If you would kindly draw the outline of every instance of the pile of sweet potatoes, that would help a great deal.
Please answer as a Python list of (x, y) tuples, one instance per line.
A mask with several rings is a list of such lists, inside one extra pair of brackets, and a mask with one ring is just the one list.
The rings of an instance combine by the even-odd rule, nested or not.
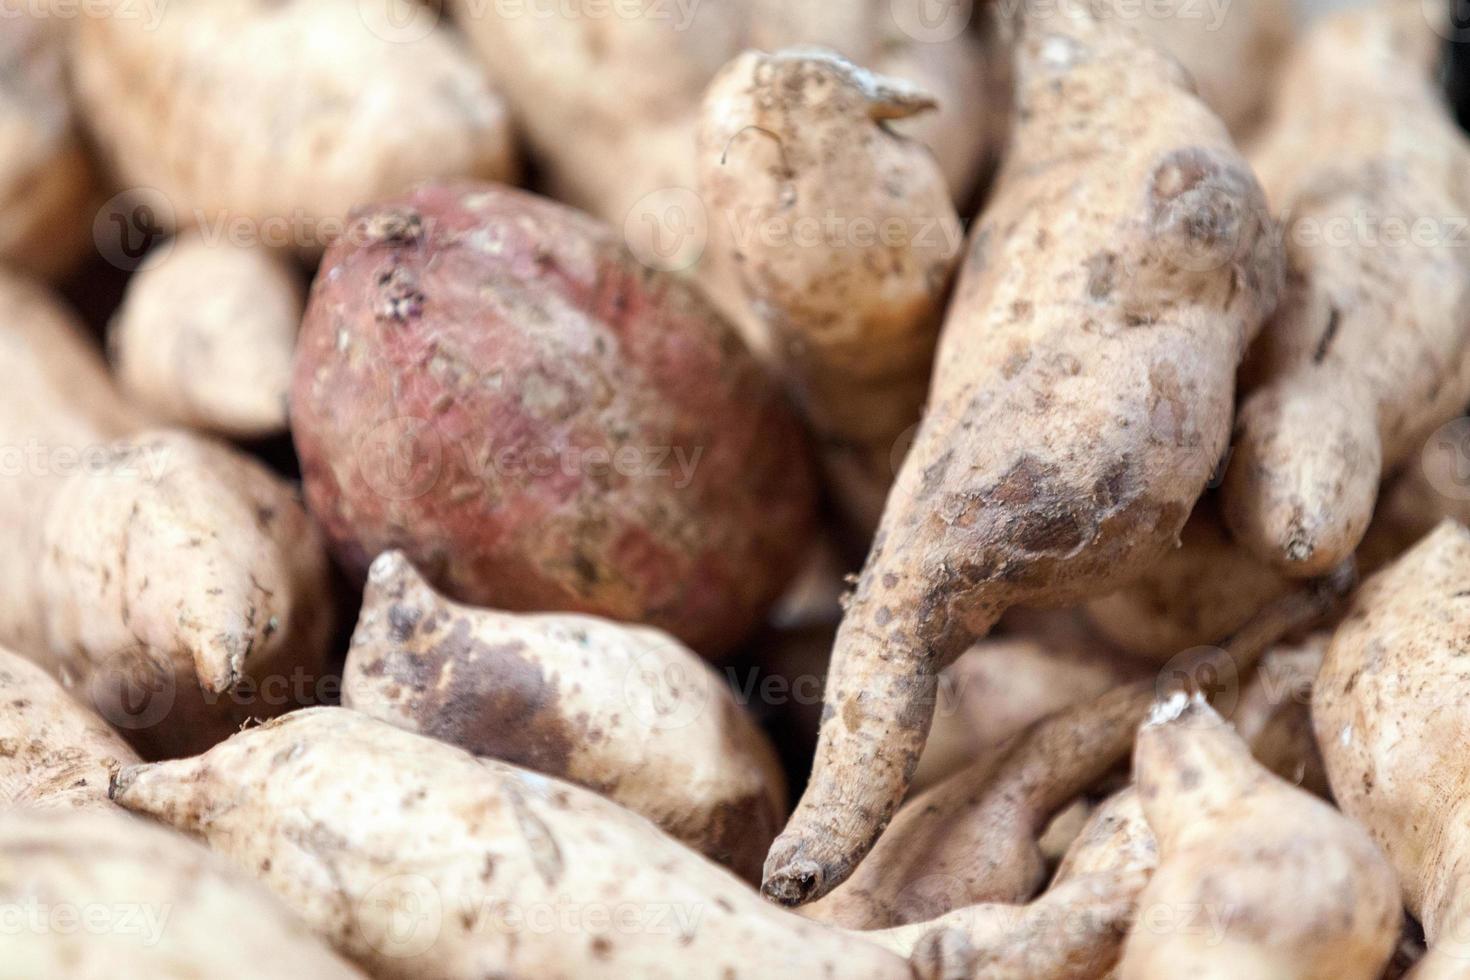
[(169, 4), (0, 0), (0, 513), (8, 540), (0, 571), (0, 977), (765, 978), (1465, 977), (1470, 773), (1457, 748), (1470, 733), (1470, 499), (1463, 454), (1470, 428), (1470, 143), (1439, 80), (1457, 34), (1433, 6), (1390, 0), (1319, 18), (1272, 3), (935, 5), (913, 2), (536, 3), (214, 0)]

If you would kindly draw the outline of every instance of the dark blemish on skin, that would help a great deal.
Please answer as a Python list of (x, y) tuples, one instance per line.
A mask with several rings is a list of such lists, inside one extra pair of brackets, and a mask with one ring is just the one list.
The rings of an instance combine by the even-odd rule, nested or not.
[(1319, 364), (1323, 363), (1338, 332), (1340, 325), (1341, 312), (1334, 304), (1330, 309), (1327, 325), (1313, 355), (1313, 364)]
[[(432, 686), (427, 686), (417, 708), (424, 734), (453, 743), (477, 755), (488, 756), (548, 774), (561, 775), (569, 769), (569, 757), (582, 738), (575, 725), (558, 713), (559, 690), (537, 663), (526, 657), (526, 645), (519, 641), (486, 645), (473, 636), (467, 621), (462, 620), (423, 657), (397, 657), (393, 660), (425, 660), (437, 666)], [(451, 684), (439, 683), (452, 665)]]
[(592, 939), (591, 944), (591, 949), (594, 957), (600, 960), (606, 960), (610, 958), (612, 953), (613, 948), (611, 943), (606, 937), (598, 936)]
[(405, 642), (412, 636), (420, 620), (422, 613), (418, 610), (395, 604), (389, 608), (388, 615), (389, 628), (392, 638), (400, 642)]

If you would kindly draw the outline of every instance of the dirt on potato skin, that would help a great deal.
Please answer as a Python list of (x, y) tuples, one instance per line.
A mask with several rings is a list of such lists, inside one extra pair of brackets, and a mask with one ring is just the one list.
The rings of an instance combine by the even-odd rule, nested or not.
[(397, 547), (454, 599), (507, 609), (583, 612), (659, 626), (710, 656), (728, 650), (750, 630), (793, 572), (812, 532), (815, 490), (805, 437), (783, 393), (701, 294), (685, 281), (640, 265), (613, 230), (575, 211), (509, 188), (462, 183), (431, 185), (358, 214), (347, 233), (329, 253), (313, 290), (303, 328), (292, 395), (293, 427), (309, 502), (347, 566), (360, 575), (375, 554)]

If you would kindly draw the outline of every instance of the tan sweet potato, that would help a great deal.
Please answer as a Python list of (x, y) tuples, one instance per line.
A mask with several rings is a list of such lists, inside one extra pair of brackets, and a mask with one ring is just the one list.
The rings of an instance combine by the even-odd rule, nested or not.
[(761, 861), (786, 812), (785, 779), (770, 743), (736, 701), (718, 673), (666, 633), (585, 616), (508, 614), (455, 604), (436, 594), (399, 552), (386, 552), (373, 562), (345, 670), (342, 704), (396, 726), (442, 740), (477, 755), (491, 757), (587, 787), (648, 818), (673, 837), (746, 878), (757, 880)]
[[(1262, 121), (1282, 60), (1293, 38), (1292, 5), (1274, 0), (1247, 0), (1237, 3), (1200, 3), (1189, 0), (1167, 0), (1145, 4), (1131, 3), (1126, 0), (1106, 0), (1092, 6), (1139, 33), (1177, 58), (1190, 74), (1201, 97), (1238, 138), (1253, 132)], [(1062, 3), (1060, 10), (1070, 10), (1070, 4)]]
[(1122, 656), (1100, 640), (1080, 612), (1069, 610), (1007, 616), (1006, 632), (977, 642), (942, 673), (938, 686), (938, 702), (928, 739), (911, 783), (912, 791), (922, 790), (1001, 747), (1008, 738), (1055, 711), (1099, 697), (1108, 690), (1149, 673), (1145, 662)]
[(113, 808), (107, 796), (110, 778), (121, 766), (134, 764), (141, 760), (116, 732), (70, 696), (50, 675), (18, 655), (0, 648), (0, 701), (6, 706), (0, 716), (0, 807), (23, 807), (43, 809), (66, 809)]
[(1213, 689), (1223, 674), (1243, 675), (1287, 633), (1316, 621), (1336, 605), (1348, 582), (1344, 576), (1293, 591), (1260, 612), (1210, 659), (1185, 670), (1129, 683), (1042, 719), (1006, 743), (1004, 750), (981, 756), (975, 763), (908, 801), (852, 876), (830, 894), (803, 909), (814, 918), (854, 928), (870, 929), (921, 921), (948, 910), (982, 902), (1019, 903), (1031, 897), (1046, 875), (1046, 865), (1037, 840), (1053, 816), (1127, 758), (1135, 733), (1161, 692), (1177, 689)]
[(347, 566), (359, 575), (381, 551), (398, 547), (434, 584), (459, 601), (516, 611), (584, 612), (661, 627), (708, 656), (731, 649), (757, 624), (804, 556), (814, 525), (813, 479), (799, 422), (782, 392), (693, 285), (639, 265), (611, 228), (553, 202), (494, 184), (431, 185), (359, 212), (347, 237), (329, 252), (307, 307), (292, 393), (293, 434), (301, 457), (308, 500)]
[(1033, 980), (1093, 980), (1106, 974), (1117, 960), (1136, 913), (1137, 898), (1158, 863), (1157, 846), (1132, 788), (1113, 795), (1100, 807), (1067, 854), (1049, 890), (1025, 905), (993, 903), (955, 910), (931, 921), (864, 933), (862, 938), (907, 955), (918, 980), (1009, 980), (1020, 976)]
[(1066, 603), (1116, 589), (1171, 547), (1224, 450), (1230, 426), (1235, 366), (1280, 289), (1281, 263), (1259, 188), (1220, 124), (1194, 95), (1178, 65), (1116, 25), (1081, 16), (1060, 25), (1025, 24), (1017, 48), (1017, 123), (1008, 160), (973, 238), (944, 330), (926, 416), (898, 478), (836, 643), (816, 765), (805, 795), (768, 859), (765, 890), (774, 900), (797, 905), (828, 892), (850, 874), (902, 799), (929, 728), (936, 676), (1011, 605)]
[(1216, 643), (1233, 633), (1263, 606), (1291, 589), (1291, 580), (1235, 543), (1222, 521), (1212, 493), (1200, 502), (1181, 531), (1179, 544), (1121, 590), (1086, 604), (1088, 618), (1103, 637), (1121, 649), (1139, 657), (1163, 663), (1195, 647)]
[(6, 980), (113, 977), (131, 980), (363, 980), (363, 976), (316, 939), (266, 890), (240, 875), (196, 843), (121, 812), (57, 813), (11, 810), (0, 813), (0, 902), (8, 912), (0, 974)]
[(0, 10), (0, 150), (0, 263), (39, 276), (58, 277), (69, 271), (81, 257), (90, 241), (95, 189), (91, 165), (82, 146), (67, 98), (64, 73), (64, 42), (31, 7), (7, 2)]
[(0, 275), (0, 366), (8, 379), (0, 406), (0, 445), (5, 448), (0, 510), (12, 532), (8, 561), (0, 562), (0, 641), (54, 673), (148, 755), (188, 753), (211, 745), (248, 718), (273, 715), (299, 702), (295, 689), (320, 680), (332, 616), (323, 544), (290, 487), (247, 456), (184, 433), (154, 430), (114, 390), (98, 355), (56, 301), (29, 282)]
[[(651, 823), (587, 790), (463, 751), (344, 709), (316, 707), (243, 732), (199, 758), (125, 769), (114, 785), (117, 802), (202, 837), (237, 866), (257, 875), (314, 927), (381, 980), (479, 980), (492, 975), (679, 980), (819, 976), (903, 980), (910, 975), (905, 961), (888, 951), (771, 906), (732, 875), (662, 834)], [(391, 928), (403, 912), (422, 913), (408, 928)]]
[(77, 24), (73, 58), (76, 94), (93, 134), (119, 182), (162, 195), (156, 219), (177, 228), (201, 224), (250, 234), (265, 244), (316, 251), (333, 238), (350, 208), (429, 178), (462, 176), (511, 180), (516, 170), (507, 109), (457, 39), (441, 26), (419, 33), (409, 0), (324, 0), (284, 4), (268, 0), (205, 0), (183, 4), (138, 5), (128, 0), (103, 0), (107, 7)]
[(820, 444), (831, 484), (848, 518), (868, 533), (875, 527), (903, 450), (902, 437), (919, 419), (927, 389), (939, 323), (964, 236), (942, 173), (928, 149), (889, 130), (888, 123), (935, 108), (933, 98), (902, 81), (874, 75), (832, 54), (801, 47), (768, 54), (747, 51), (716, 76), (704, 99), (698, 136), (699, 187), (712, 216), (711, 241), (737, 269), (747, 299), (774, 339), (775, 360), (785, 369)]
[(1470, 221), (1470, 193), (1462, 177), (1470, 163), (1470, 143), (1446, 111), (1441, 94), (1419, 64), (1420, 35), (1433, 35), (1419, 10), (1387, 4), (1330, 18), (1311, 32), (1290, 60), (1271, 126), (1253, 160), (1274, 206), (1285, 212), (1291, 287), (1274, 321), (1250, 355), (1238, 427), (1238, 445), (1223, 486), (1225, 517), (1242, 545), (1292, 575), (1315, 575), (1353, 553), (1370, 521), (1380, 480), (1418, 452), (1428, 435), (1470, 402), (1470, 334), (1463, 325), (1470, 300), (1470, 255), (1459, 234)]
[(285, 433), (292, 360), (303, 304), (303, 291), (292, 268), (266, 247), (216, 242), (196, 233), (162, 244), (130, 281), (123, 304), (110, 328), (109, 344), (121, 388), (161, 420), (245, 440)]
[(1423, 926), (1430, 952), (1417, 977), (1467, 976), (1470, 915), (1470, 851), (1460, 839), (1467, 798), (1457, 790), (1465, 766), (1463, 743), (1470, 728), (1470, 677), (1464, 664), (1470, 625), (1464, 588), (1470, 572), (1470, 530), (1447, 520), (1400, 559), (1364, 583), (1332, 639), (1314, 689), (1313, 721), (1334, 795), (1344, 811), (1365, 826), (1388, 854), (1398, 872), (1406, 907)]
[(1198, 909), (1208, 918), (1159, 929), (1156, 918), (1130, 932), (1119, 972), (1121, 980), (1153, 978), (1301, 978), (1305, 980), (1373, 980), (1387, 962), (1398, 939), (1401, 913), (1393, 867), (1364, 830), (1326, 803), (1282, 781), (1261, 767), (1229, 725), (1202, 700), (1178, 693), (1162, 704), (1139, 733), (1133, 766), (1142, 808), (1158, 841), (1161, 863), (1139, 899), (1141, 909), (1166, 909), (1181, 916)]
[[(951, 188), (962, 198), (972, 189), (998, 137), (987, 101), (973, 97), (985, 78), (980, 46), (964, 24), (937, 24), (932, 34), (921, 29), (927, 9), (915, 0), (875, 3), (792, 4), (782, 0), (734, 0), (722, 3), (640, 3), (614, 8), (594, 5), (565, 6), (550, 14), (530, 4), (508, 13), (468, 0), (450, 4), (459, 22), (514, 107), (532, 150), (543, 164), (555, 195), (621, 226), (647, 194), (696, 186), (693, 140), (703, 91), (721, 67), (748, 47), (773, 50), (794, 45), (821, 45), (875, 70), (906, 76), (934, 94), (943, 108), (933, 121), (918, 121), (914, 135), (933, 146)], [(701, 242), (680, 242), (696, 259)], [(680, 251), (672, 243), (666, 258)]]

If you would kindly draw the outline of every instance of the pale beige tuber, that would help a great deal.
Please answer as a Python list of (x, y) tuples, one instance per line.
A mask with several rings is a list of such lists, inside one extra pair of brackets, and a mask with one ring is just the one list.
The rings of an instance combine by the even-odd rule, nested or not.
[(587, 787), (644, 816), (681, 842), (752, 881), (785, 813), (785, 779), (769, 741), (735, 699), (719, 673), (667, 633), (589, 616), (503, 613), (454, 603), (437, 594), (399, 552), (386, 552), (373, 562), (345, 670), (342, 704), (396, 726), (444, 741), (477, 755), (498, 759)]
[(262, 246), (213, 241), (201, 234), (186, 234), (159, 246), (130, 281), (121, 307), (110, 328), (109, 345), (121, 388), (135, 401), (163, 421), (241, 439), (255, 439), (284, 434), (295, 341), (303, 310), (303, 290), (295, 273), (281, 256)]

